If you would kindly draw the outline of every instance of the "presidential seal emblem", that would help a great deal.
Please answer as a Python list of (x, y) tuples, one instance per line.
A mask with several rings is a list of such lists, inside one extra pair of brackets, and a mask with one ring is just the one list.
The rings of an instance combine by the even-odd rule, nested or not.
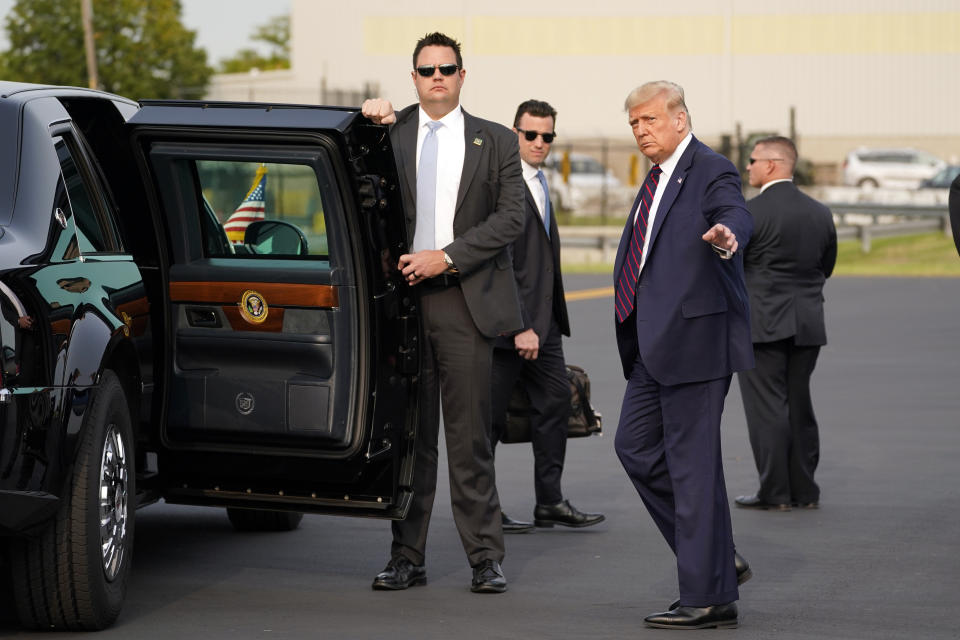
[(254, 324), (259, 324), (265, 321), (268, 315), (268, 306), (262, 295), (255, 291), (251, 290), (247, 290), (242, 295), (239, 305), (241, 315), (245, 321)]
[(241, 415), (248, 415), (253, 412), (255, 405), (255, 399), (253, 395), (247, 392), (242, 392), (236, 396), (235, 400), (236, 408)]

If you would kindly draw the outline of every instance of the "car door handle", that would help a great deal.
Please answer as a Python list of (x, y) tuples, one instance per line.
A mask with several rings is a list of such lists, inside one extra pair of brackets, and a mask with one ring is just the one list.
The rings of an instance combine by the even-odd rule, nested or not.
[(207, 327), (214, 328), (222, 326), (218, 315), (212, 309), (196, 308), (187, 308), (186, 312), (188, 324), (193, 327)]

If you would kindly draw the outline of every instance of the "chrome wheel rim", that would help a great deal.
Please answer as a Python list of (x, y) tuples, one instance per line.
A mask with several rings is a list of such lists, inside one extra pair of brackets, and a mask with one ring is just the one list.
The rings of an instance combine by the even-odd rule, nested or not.
[(127, 455), (121, 435), (115, 425), (109, 425), (105, 438), (100, 470), (99, 511), (100, 538), (103, 570), (107, 579), (112, 581), (119, 573), (124, 561), (128, 505), (128, 464)]

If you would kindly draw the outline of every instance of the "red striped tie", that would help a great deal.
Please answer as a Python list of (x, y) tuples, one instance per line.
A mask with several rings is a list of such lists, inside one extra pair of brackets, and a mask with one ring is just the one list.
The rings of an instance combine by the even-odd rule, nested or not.
[(648, 174), (641, 188), (641, 202), (632, 229), (629, 249), (617, 283), (615, 305), (617, 321), (622, 323), (630, 314), (633, 310), (635, 305), (635, 295), (649, 216), (659, 177), (662, 171), (658, 165), (654, 165)]

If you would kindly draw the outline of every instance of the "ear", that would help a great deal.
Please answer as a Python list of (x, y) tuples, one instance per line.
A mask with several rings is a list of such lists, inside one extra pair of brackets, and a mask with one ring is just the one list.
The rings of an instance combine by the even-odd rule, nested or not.
[(677, 131), (681, 132), (686, 129), (686, 125), (687, 115), (685, 111), (679, 109), (677, 116)]

